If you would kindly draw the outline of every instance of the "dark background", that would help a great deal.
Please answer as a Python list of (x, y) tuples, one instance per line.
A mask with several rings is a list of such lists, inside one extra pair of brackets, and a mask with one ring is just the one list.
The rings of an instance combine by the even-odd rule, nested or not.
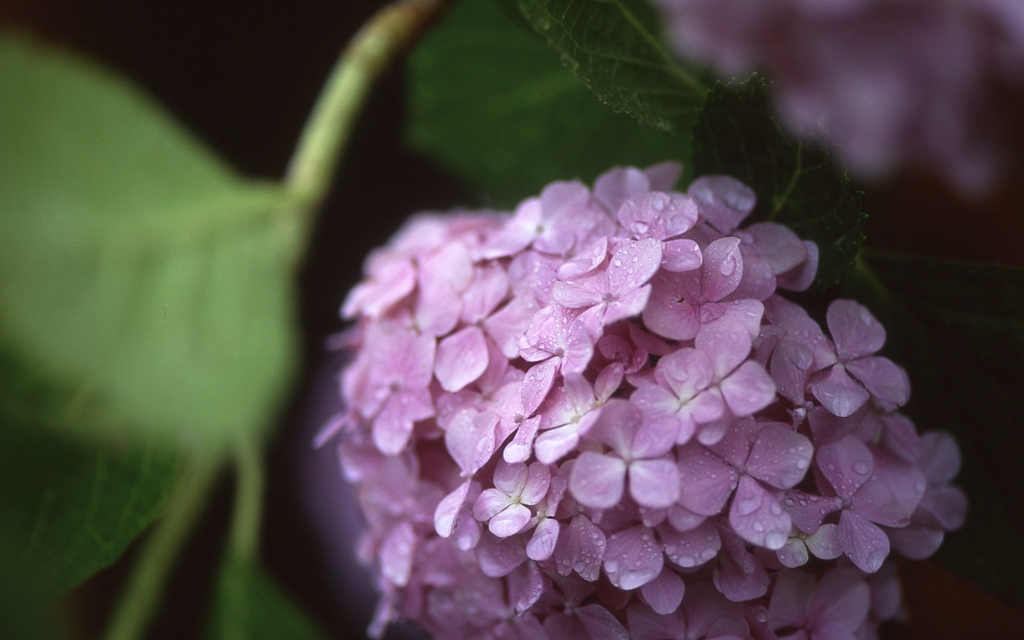
[[(0, 0), (0, 29), (15, 28), (81, 52), (132, 78), (242, 173), (272, 179), (281, 177), (305, 119), (341, 48), (384, 0), (335, 0), (331, 2), (297, 3), (244, 1), (174, 2)], [(331, 469), (330, 453), (314, 457), (307, 442), (323, 410), (308, 390), (316, 378), (330, 394), (332, 366), (324, 352), (324, 339), (342, 327), (336, 311), (346, 291), (358, 280), (364, 255), (385, 241), (412, 211), (476, 204), (479, 197), (403, 147), (403, 72), (400, 63), (383, 78), (370, 98), (340, 167), (300, 277), (300, 320), (305, 338), (304, 369), (269, 455), (268, 491), (262, 542), (264, 562), (277, 581), (336, 638), (361, 638), (370, 613), (350, 592), (339, 591), (335, 559), (316, 535), (300, 490), (305, 464)], [(1022, 264), (1024, 249), (1024, 182), (1019, 171), (985, 202), (963, 202), (931, 176), (908, 172), (868, 189), (869, 243), (878, 247), (957, 258)], [(905, 591), (912, 623), (889, 630), (892, 638), (1020, 638), (1024, 616), (929, 563), (904, 563)], [(231, 508), (231, 479), (224, 477), (168, 586), (164, 605), (152, 627), (150, 638), (199, 638)], [(94, 577), (60, 601), (60, 617), (70, 639), (98, 638), (137, 549), (133, 547), (122, 561)]]

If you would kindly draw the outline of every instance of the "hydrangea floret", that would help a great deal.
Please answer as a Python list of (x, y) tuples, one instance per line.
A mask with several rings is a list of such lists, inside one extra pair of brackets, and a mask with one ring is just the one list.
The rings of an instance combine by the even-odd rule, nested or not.
[(753, 190), (728, 176), (701, 176), (684, 193), (672, 191), (682, 167), (666, 162), (643, 170), (617, 167), (599, 177), (592, 190), (578, 182), (555, 182), (508, 214), (489, 211), (418, 215), (366, 262), (366, 278), (345, 299), (343, 316), (356, 322), (344, 341), (353, 356), (340, 381), (346, 408), (317, 439), (335, 441), (344, 473), (354, 485), (368, 526), (358, 550), (361, 559), (375, 568), (381, 599), (370, 632), (376, 638), (395, 619), (412, 620), (437, 638), (555, 639), (696, 638), (833, 640), (874, 637), (877, 626), (901, 611), (890, 552), (925, 558), (965, 519), (966, 499), (951, 483), (960, 466), (956, 443), (945, 433), (919, 434), (899, 409), (910, 396), (906, 373), (879, 352), (886, 333), (868, 309), (851, 300), (836, 300), (827, 310), (828, 336), (805, 311), (777, 291), (807, 289), (817, 272), (818, 248), (775, 222), (741, 225), (757, 204)]
[(844, 0), (839, 2), (796, 0), (653, 0), (668, 28), (668, 40), (682, 56), (712, 65), (724, 77), (742, 78), (759, 69), (776, 81), (776, 106), (795, 133), (834, 144), (853, 172), (868, 177), (884, 174), (907, 162), (932, 167), (966, 193), (984, 192), (1008, 170), (1012, 149), (1008, 143), (1015, 110), (1004, 97), (1024, 88), (1024, 4), (1013, 0)]

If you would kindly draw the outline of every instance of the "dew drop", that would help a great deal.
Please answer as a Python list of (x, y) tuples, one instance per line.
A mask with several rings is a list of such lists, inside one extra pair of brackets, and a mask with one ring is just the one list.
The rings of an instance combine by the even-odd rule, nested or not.
[(783, 513), (782, 506), (775, 502), (772, 502), (770, 506), (770, 511), (772, 515), (777, 516), (781, 516)]
[(617, 560), (609, 560), (605, 562), (605, 568), (607, 572), (611, 573), (615, 573), (619, 568)]
[(790, 498), (786, 498), (784, 501), (785, 505), (791, 507), (795, 505), (795, 501), (794, 500)]
[(870, 468), (867, 462), (859, 461), (853, 464), (853, 470), (858, 474), (862, 475), (866, 475), (870, 472)]
[(722, 276), (728, 277), (734, 274), (737, 268), (737, 264), (735, 258), (730, 256), (723, 260), (719, 267), (719, 271)]
[(765, 528), (763, 524), (759, 522), (755, 522), (752, 527), (755, 532), (759, 533), (763, 533), (765, 530)]
[(809, 467), (809, 462), (806, 458), (801, 458), (796, 461), (796, 467), (801, 470), (805, 470)]

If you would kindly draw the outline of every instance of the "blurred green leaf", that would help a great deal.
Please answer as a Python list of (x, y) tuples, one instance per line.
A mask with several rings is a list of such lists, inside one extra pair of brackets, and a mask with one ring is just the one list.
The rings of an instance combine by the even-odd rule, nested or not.
[(295, 353), (292, 276), (299, 249), (299, 229), (280, 188), (241, 179), (131, 85), (92, 65), (9, 35), (0, 40), (0, 239), (0, 348), (48, 387), (57, 388), (84, 408), (81, 419), (66, 422), (76, 428), (113, 433), (157, 434), (178, 444), (222, 446), (240, 431), (267, 427), (288, 383)]
[(887, 352), (908, 370), (913, 388), (907, 411), (921, 431), (940, 430), (954, 434), (963, 453), (963, 469), (956, 482), (969, 496), (969, 513), (964, 529), (948, 535), (936, 558), (941, 564), (1024, 609), (1024, 478), (1020, 466), (1024, 453), (1024, 269), (898, 255), (866, 250), (848, 283), (851, 292), (870, 306), (888, 330)]
[(693, 175), (726, 174), (734, 176), (753, 188), (758, 197), (758, 206), (751, 220), (771, 220), (788, 226), (802, 238), (816, 241), (820, 251), (819, 269), (814, 285), (818, 290), (833, 286), (853, 267), (858, 251), (864, 240), (863, 226), (867, 216), (861, 206), (861, 192), (852, 187), (846, 173), (822, 149), (810, 147), (791, 138), (775, 120), (770, 101), (768, 82), (756, 75), (743, 82), (718, 83), (711, 92), (694, 131)]
[(463, 0), (424, 39), (409, 60), (409, 140), (415, 148), (433, 157), (456, 175), (485, 190), (498, 205), (510, 205), (554, 180), (576, 178), (589, 182), (612, 166), (626, 164), (643, 166), (671, 159), (687, 161), (690, 151), (689, 132), (675, 136), (638, 127), (635, 121), (600, 104), (579, 79), (566, 72), (548, 46), (493, 0)]
[(326, 640), (327, 636), (302, 610), (298, 608), (256, 561), (245, 560), (229, 554), (221, 572), (216, 589), (214, 605), (205, 640), (276, 640), (286, 638), (290, 640)]
[[(12, 410), (11, 405), (0, 402), (0, 554), (8, 570), (22, 581), (18, 591), (38, 592), (52, 598), (117, 560), (129, 544), (164, 509), (180, 470), (177, 458), (152, 444), (105, 445), (51, 428), (47, 421), (56, 417), (57, 410), (29, 416)], [(11, 379), (6, 375), (0, 375), (0, 387)]]
[(710, 84), (703, 72), (682, 63), (667, 50), (660, 37), (662, 29), (653, 8), (641, 0), (517, 0), (523, 15), (560, 55), (562, 63), (587, 85), (602, 101), (629, 114), (649, 126), (669, 132), (686, 132), (692, 127), (701, 109)]

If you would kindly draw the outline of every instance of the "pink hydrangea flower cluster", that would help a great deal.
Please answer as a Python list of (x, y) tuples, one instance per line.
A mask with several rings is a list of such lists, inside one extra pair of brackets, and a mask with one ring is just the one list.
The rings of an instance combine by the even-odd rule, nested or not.
[(826, 313), (830, 338), (803, 309), (779, 295), (776, 289), (805, 290), (815, 277), (818, 250), (785, 227), (768, 222), (739, 227), (756, 203), (752, 189), (725, 175), (698, 178), (685, 193), (672, 191), (681, 166), (667, 163), (646, 169), (616, 168), (598, 178), (592, 191), (579, 182), (555, 182), (508, 214), (480, 212), (417, 216), (366, 261), (366, 279), (348, 295), (342, 313), (357, 324), (345, 337), (354, 357), (341, 378), (346, 411), (325, 428), (319, 441), (336, 438), (344, 475), (355, 484), (368, 527), (358, 554), (376, 568), (382, 597), (371, 632), (378, 636), (393, 619), (413, 620), (437, 638), (610, 639), (713, 638), (834, 640), (872, 637), (878, 624), (899, 612), (899, 586), (887, 559), (892, 549), (912, 558), (928, 557), (965, 516), (965, 495), (949, 484), (959, 468), (958, 447), (946, 434), (918, 435), (910, 421), (895, 411), (909, 398), (905, 371), (877, 354), (886, 332), (866, 308), (850, 300), (835, 301)]
[(964, 191), (973, 194), (988, 188), (1006, 167), (1016, 108), (1003, 103), (1004, 93), (1024, 88), (1024, 4), (1016, 0), (752, 0), (653, 0), (662, 11), (678, 52), (713, 65), (723, 74), (741, 77), (755, 70), (765, 71), (777, 81), (777, 105), (786, 119), (805, 135), (824, 137), (840, 146), (839, 151), (853, 171), (869, 177), (884, 173), (907, 161), (927, 165), (943, 174)]

